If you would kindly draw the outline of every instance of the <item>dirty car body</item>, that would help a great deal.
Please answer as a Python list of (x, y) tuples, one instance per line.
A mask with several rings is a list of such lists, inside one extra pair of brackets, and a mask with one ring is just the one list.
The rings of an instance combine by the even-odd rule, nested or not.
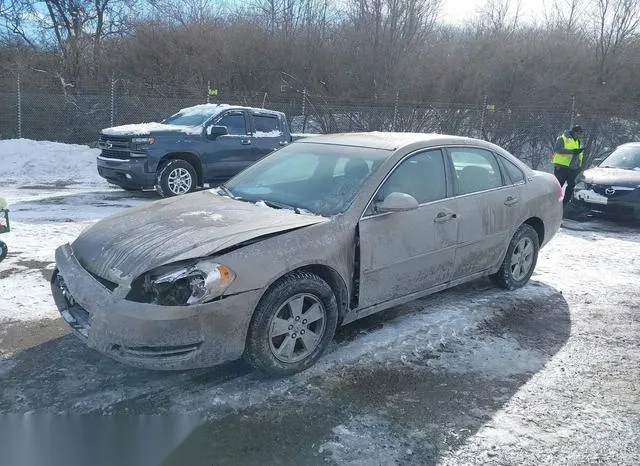
[(283, 375), (305, 369), (320, 357), (338, 326), (379, 311), (482, 276), (490, 275), (508, 289), (525, 285), (534, 269), (538, 249), (551, 239), (561, 224), (563, 194), (553, 175), (533, 171), (496, 145), (474, 139), (432, 134), (366, 133), (320, 136), (297, 141), (261, 160), (217, 189), (162, 200), (109, 217), (88, 228), (72, 243), (58, 247), (52, 286), (54, 298), (65, 320), (88, 346), (128, 364), (157, 369), (182, 369), (211, 366), (242, 357), (266, 372)]

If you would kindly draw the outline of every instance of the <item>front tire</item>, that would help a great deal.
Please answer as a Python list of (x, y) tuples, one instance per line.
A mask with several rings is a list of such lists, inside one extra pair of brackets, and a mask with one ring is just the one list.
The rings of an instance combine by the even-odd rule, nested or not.
[(515, 233), (510, 243), (501, 267), (497, 273), (491, 276), (491, 279), (499, 286), (505, 289), (512, 290), (522, 287), (528, 282), (536, 266), (539, 250), (539, 238), (537, 233), (534, 228), (527, 224), (523, 224)]
[(314, 273), (297, 272), (288, 275), (267, 292), (260, 302), (255, 311), (249, 328), (244, 356), (248, 363), (267, 374), (277, 376), (286, 376), (305, 370), (318, 360), (334, 337), (338, 319), (338, 306), (334, 293), (328, 284)]
[(181, 159), (176, 159), (170, 161), (161, 167), (157, 174), (156, 183), (156, 190), (161, 197), (170, 197), (185, 194), (195, 190), (197, 182), (197, 173), (191, 164)]

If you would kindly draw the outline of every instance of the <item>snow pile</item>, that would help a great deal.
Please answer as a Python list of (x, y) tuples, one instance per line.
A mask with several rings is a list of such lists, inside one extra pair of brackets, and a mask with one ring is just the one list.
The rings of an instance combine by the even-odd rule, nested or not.
[(100, 151), (83, 145), (75, 145), (45, 141), (37, 141), (25, 139), (12, 139), (8, 140), (0, 140), (0, 178), (3, 186), (14, 184), (27, 185), (31, 184), (63, 186), (77, 184), (107, 184), (98, 174), (96, 166), (96, 158)]

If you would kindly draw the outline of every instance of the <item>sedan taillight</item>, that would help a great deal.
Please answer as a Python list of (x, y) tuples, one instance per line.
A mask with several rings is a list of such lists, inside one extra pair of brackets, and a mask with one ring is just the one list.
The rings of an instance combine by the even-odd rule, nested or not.
[(555, 177), (554, 178), (554, 187), (559, 201), (562, 202), (564, 198), (564, 190), (563, 188)]

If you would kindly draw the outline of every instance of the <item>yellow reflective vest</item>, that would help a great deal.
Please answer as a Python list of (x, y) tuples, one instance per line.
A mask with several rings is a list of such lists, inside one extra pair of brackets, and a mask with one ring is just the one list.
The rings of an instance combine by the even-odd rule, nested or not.
[(575, 156), (574, 151), (576, 149), (581, 149), (582, 147), (580, 139), (574, 139), (569, 131), (566, 131), (557, 139), (552, 158), (552, 164), (557, 165), (574, 168), (578, 168), (582, 167), (584, 152), (580, 152), (577, 159), (573, 160)]

